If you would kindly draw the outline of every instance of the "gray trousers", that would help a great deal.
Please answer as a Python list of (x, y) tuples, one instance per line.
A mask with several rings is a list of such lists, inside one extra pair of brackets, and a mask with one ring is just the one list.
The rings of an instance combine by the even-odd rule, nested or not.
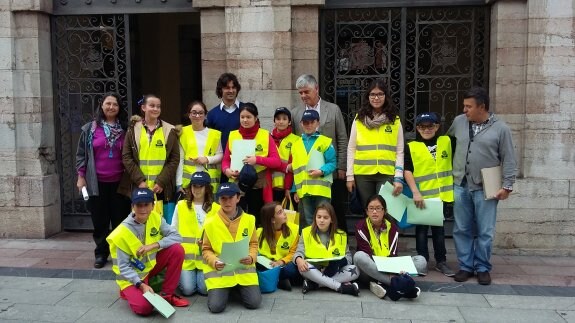
[(306, 272), (299, 272), (303, 277), (316, 283), (320, 286), (327, 287), (335, 291), (339, 289), (342, 283), (350, 282), (357, 279), (359, 276), (359, 271), (355, 265), (348, 265), (341, 267), (339, 271), (335, 275), (331, 277), (326, 276), (317, 268), (313, 265), (309, 263), (309, 270)]
[(262, 300), (262, 296), (258, 285), (251, 285), (247, 286), (237, 285), (236, 286), (227, 288), (217, 288), (208, 290), (208, 307), (211, 313), (219, 313), (224, 311), (228, 302), (229, 294), (232, 289), (238, 290), (240, 295), (241, 300), (244, 306), (249, 309), (254, 309), (258, 308), (261, 304)]
[[(375, 263), (368, 254), (362, 251), (358, 251), (353, 255), (353, 260), (354, 264), (358, 267), (362, 274), (368, 276), (367, 280), (372, 279), (370, 280), (375, 280), (387, 286), (389, 286), (391, 282), (391, 278), (393, 274), (384, 273), (378, 271)], [(416, 268), (418, 272), (425, 272), (427, 268), (427, 263), (424, 257), (420, 256), (412, 256), (412, 259)]]
[(367, 199), (373, 195), (378, 194), (381, 187), (386, 182), (393, 184), (394, 175), (375, 174), (371, 175), (354, 175), (355, 183), (359, 192), (361, 200), (362, 207), (365, 207)]

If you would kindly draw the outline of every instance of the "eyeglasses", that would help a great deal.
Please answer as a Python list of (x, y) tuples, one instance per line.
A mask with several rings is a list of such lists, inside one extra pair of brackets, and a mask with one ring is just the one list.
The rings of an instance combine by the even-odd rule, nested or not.
[(426, 125), (419, 125), (415, 126), (419, 129), (424, 130), (430, 130), (434, 128), (435, 126), (435, 124), (428, 124)]
[(370, 99), (374, 99), (379, 98), (377, 99), (382, 99), (386, 96), (385, 95), (384, 93), (370, 93), (369, 96)]
[(384, 208), (380, 206), (376, 207), (368, 207), (368, 209), (370, 212), (377, 211), (378, 211), (378, 212), (383, 210)]
[(191, 110), (190, 115), (195, 116), (203, 116), (204, 114), (204, 112), (202, 111), (192, 111)]

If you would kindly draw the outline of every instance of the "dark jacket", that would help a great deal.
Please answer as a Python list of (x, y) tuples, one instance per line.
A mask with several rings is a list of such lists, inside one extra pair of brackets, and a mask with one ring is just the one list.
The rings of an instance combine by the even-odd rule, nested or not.
[[(366, 222), (366, 217), (356, 223), (356, 230), (355, 235), (357, 243), (357, 251), (363, 251), (371, 257), (373, 256), (373, 250), (370, 241), (371, 237)], [(390, 225), (387, 229), (389, 232), (388, 236), (389, 238), (388, 245), (390, 249), (390, 256), (397, 256), (398, 234), (397, 227), (393, 221), (391, 221)]]
[[(131, 188), (127, 191), (120, 191), (123, 195), (130, 196), (131, 190), (147, 179), (146, 178), (139, 167), (139, 139), (142, 131), (145, 131), (140, 116), (132, 116), (130, 124), (127, 132), (122, 154), (122, 160), (131, 181)], [(171, 200), (175, 192), (176, 182), (175, 178), (177, 169), (179, 164), (179, 141), (174, 126), (164, 121), (161, 121), (161, 129), (166, 139), (166, 145), (167, 157), (162, 170), (156, 179), (156, 183), (162, 187), (164, 191), (164, 200)]]

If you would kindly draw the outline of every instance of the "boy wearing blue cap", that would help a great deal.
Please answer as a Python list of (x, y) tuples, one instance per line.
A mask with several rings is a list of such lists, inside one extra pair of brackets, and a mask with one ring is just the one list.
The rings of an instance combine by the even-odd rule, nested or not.
[[(405, 146), (404, 173), (405, 180), (413, 193), (413, 201), (418, 208), (425, 208), (425, 199), (439, 197), (444, 203), (444, 213), (446, 204), (454, 202), (452, 167), (452, 150), (451, 141), (448, 136), (438, 136), (439, 120), (436, 114), (430, 112), (418, 115), (416, 119), (416, 140), (409, 143)], [(436, 262), (435, 270), (440, 272), (449, 277), (456, 275), (446, 263), (446, 253), (444, 231), (444, 226), (431, 226), (434, 255)], [(416, 251), (429, 262), (429, 254), (427, 245), (429, 225), (416, 225)]]
[(120, 296), (128, 301), (129, 305), (133, 312), (139, 315), (150, 315), (154, 307), (142, 295), (147, 292), (155, 292), (148, 284), (149, 279), (155, 276), (165, 268), (166, 272), (161, 294), (172, 306), (183, 307), (188, 306), (189, 302), (174, 293), (177, 287), (184, 259), (184, 251), (181, 245), (182, 239), (178, 232), (165, 221), (160, 214), (154, 211), (154, 194), (149, 188), (137, 188), (132, 193), (132, 207), (133, 211), (107, 238), (113, 263), (112, 269), (116, 276), (116, 281), (120, 288)]
[[(294, 175), (294, 182), (296, 189), (295, 202), (299, 203), (300, 221), (300, 229), (306, 225), (300, 220), (304, 218), (308, 226), (312, 224), (316, 208), (321, 202), (331, 203), (331, 186), (333, 179), (330, 175), (336, 170), (337, 166), (336, 152), (332, 144), (332, 139), (322, 135), (318, 131), (320, 123), (319, 112), (310, 109), (303, 112), (300, 124), (304, 131), (299, 139), (294, 142), (291, 152), (292, 162), (288, 167), (288, 171), (292, 171)], [(310, 154), (312, 150), (316, 150), (323, 154), (325, 164), (318, 169), (307, 170)]]
[[(208, 218), (204, 226), (204, 233), (202, 245), (202, 254), (206, 265), (204, 269), (205, 283), (207, 287), (208, 299), (208, 307), (211, 313), (219, 313), (225, 310), (231, 288), (237, 289), (245, 308), (254, 309), (260, 306), (262, 299), (259, 287), (255, 264), (258, 252), (258, 242), (254, 216), (243, 212), (242, 208), (238, 206), (240, 199), (240, 188), (234, 183), (221, 183), (216, 194), (221, 208), (216, 214)], [(240, 267), (230, 271), (224, 271), (225, 263), (219, 259), (224, 243), (235, 242), (249, 238), (249, 249), (248, 256), (240, 259)]]

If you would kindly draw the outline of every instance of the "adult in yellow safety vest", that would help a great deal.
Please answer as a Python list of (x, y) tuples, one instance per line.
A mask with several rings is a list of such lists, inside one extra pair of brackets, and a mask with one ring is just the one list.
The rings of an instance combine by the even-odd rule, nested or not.
[(219, 210), (219, 205), (215, 203), (211, 186), (211, 182), (209, 174), (205, 172), (196, 172), (191, 175), (191, 180), (188, 187), (186, 187), (186, 199), (179, 201), (176, 206), (172, 220), (172, 225), (180, 234), (183, 240), (182, 245), (184, 249), (185, 253), (184, 261), (180, 278), (180, 288), (183, 295), (190, 296), (196, 292), (202, 295), (207, 295), (207, 290), (205, 285), (203, 272), (205, 264), (201, 255), (201, 248), (203, 233), (203, 228), (205, 221)]
[[(405, 179), (413, 194), (413, 201), (418, 208), (425, 208), (425, 199), (439, 197), (443, 202), (443, 211), (438, 211), (436, 215), (442, 219), (449, 206), (448, 204), (454, 201), (454, 191), (452, 169), (452, 150), (451, 141), (448, 136), (438, 136), (439, 124), (439, 117), (434, 113), (422, 113), (416, 117), (416, 140), (409, 143), (405, 148), (405, 168), (404, 173)], [(455, 272), (447, 265), (446, 258), (445, 236), (443, 222), (439, 225), (431, 226), (432, 238), (436, 263), (435, 269), (449, 277), (455, 276)], [(416, 249), (419, 254), (429, 261), (429, 254), (427, 245), (429, 225), (416, 225)]]
[[(380, 195), (376, 194), (369, 197), (366, 204), (365, 210), (367, 217), (359, 221), (356, 225), (355, 235), (357, 243), (357, 248), (353, 258), (354, 264), (358, 267), (361, 272), (360, 280), (370, 283), (370, 291), (380, 298), (387, 296), (394, 301), (402, 297), (409, 298), (417, 298), (420, 293), (420, 289), (415, 286), (415, 282), (409, 276), (389, 274), (378, 271), (374, 258), (375, 256), (382, 257), (397, 257), (398, 231), (395, 222), (387, 212), (387, 208), (385, 200)], [(427, 261), (421, 256), (413, 256), (412, 259), (418, 273), (427, 273)]]
[(349, 282), (359, 278), (359, 272), (356, 266), (351, 264), (352, 259), (347, 242), (347, 235), (344, 231), (337, 229), (337, 218), (333, 206), (328, 202), (321, 202), (317, 207), (312, 224), (302, 230), (301, 238), (294, 256), (294, 262), (297, 266), (300, 273), (304, 278), (302, 293), (306, 294), (310, 291), (324, 286), (343, 294), (358, 296), (359, 292), (358, 284)]
[[(208, 293), (208, 307), (211, 313), (218, 313), (223, 311), (227, 304), (229, 293), (232, 288), (238, 289), (242, 302), (246, 308), (254, 309), (260, 306), (262, 299), (255, 266), (258, 247), (254, 216), (244, 212), (238, 205), (240, 198), (240, 188), (234, 183), (221, 183), (218, 189), (217, 197), (221, 207), (217, 214), (208, 218), (204, 226), (204, 235), (202, 243), (202, 255), (206, 263), (204, 270), (204, 275)], [(245, 248), (240, 256), (244, 256), (238, 262), (232, 263), (224, 258), (223, 249), (224, 243), (238, 243)]]
[[(173, 125), (159, 119), (161, 111), (161, 101), (157, 96), (149, 94), (143, 97), (141, 101), (141, 109), (144, 115), (143, 119), (138, 116), (133, 116), (127, 134), (122, 153), (122, 161), (131, 179), (132, 187), (149, 188), (156, 194), (156, 198), (166, 203), (172, 201), (175, 195), (175, 179), (179, 161), (179, 147), (177, 135)], [(173, 215), (164, 212), (163, 216), (169, 224)]]
[(285, 107), (280, 107), (275, 110), (274, 115), (274, 127), (271, 133), (271, 135), (277, 147), (281, 162), (281, 167), (272, 173), (273, 195), (274, 201), (281, 202), (285, 199), (290, 200), (290, 193), (293, 183), (293, 173), (288, 171), (287, 170), (287, 165), (291, 163), (291, 149), (295, 141), (299, 139), (299, 136), (293, 134), (291, 112)]
[(116, 281), (120, 289), (120, 295), (127, 300), (132, 311), (139, 315), (149, 315), (154, 307), (142, 295), (147, 292), (155, 293), (149, 285), (148, 280), (166, 268), (165, 280), (162, 286), (161, 296), (174, 306), (183, 307), (188, 306), (189, 302), (174, 293), (178, 283), (184, 258), (184, 251), (181, 245), (182, 238), (175, 229), (168, 225), (164, 219), (157, 213), (153, 211), (154, 193), (147, 188), (136, 188), (132, 194), (132, 204), (133, 212), (107, 237), (113, 264), (112, 269), (116, 277)]
[[(258, 215), (263, 205), (273, 201), (273, 195), (271, 170), (279, 168), (281, 163), (275, 143), (267, 130), (261, 129), (258, 117), (258, 110), (255, 104), (248, 102), (240, 104), (240, 129), (230, 132), (222, 163), (222, 169), (227, 177), (233, 182), (237, 182), (244, 194), (240, 201), (241, 208), (248, 213)], [(256, 174), (251, 174), (247, 172), (239, 174), (245, 163), (254, 167)], [(246, 147), (251, 147), (246, 143), (247, 139), (255, 145), (255, 150), (246, 152)], [(256, 216), (256, 223), (259, 224), (259, 216)], [(236, 160), (234, 153), (240, 157)]]
[(204, 171), (208, 173), (211, 179), (212, 191), (215, 193), (221, 177), (221, 161), (223, 157), (223, 151), (221, 145), (221, 132), (217, 130), (208, 128), (205, 125), (207, 109), (204, 103), (200, 101), (194, 101), (188, 105), (188, 116), (192, 124), (184, 127), (176, 126), (180, 141), (180, 162), (177, 173), (176, 184), (181, 191), (181, 187), (188, 187), (193, 173)]
[(403, 154), (404, 144), (403, 129), (391, 97), (388, 93), (388, 88), (383, 79), (375, 79), (365, 92), (364, 104), (361, 108), (352, 124), (347, 153), (347, 180), (346, 184), (349, 192), (353, 191), (356, 186), (363, 206), (370, 196), (378, 193), (382, 185), (386, 182), (394, 183), (393, 195), (399, 195), (403, 188), (403, 168), (404, 158)]

